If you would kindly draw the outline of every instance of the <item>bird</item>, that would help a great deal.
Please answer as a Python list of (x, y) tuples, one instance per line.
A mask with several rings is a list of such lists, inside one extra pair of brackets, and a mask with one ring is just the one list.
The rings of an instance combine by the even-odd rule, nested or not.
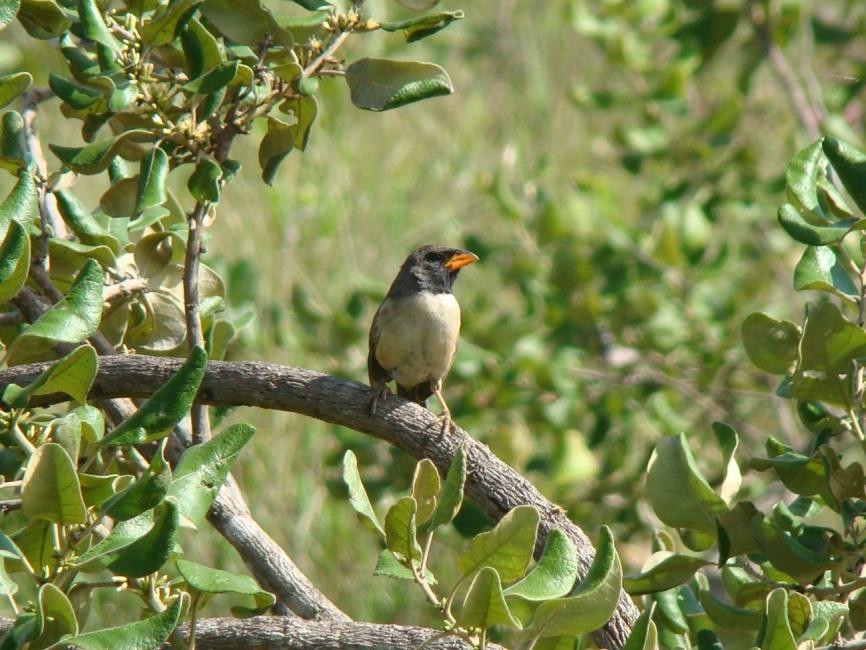
[(480, 260), (476, 254), (461, 248), (427, 245), (414, 250), (404, 262), (374, 316), (369, 335), (368, 372), (370, 385), (375, 391), (369, 406), (370, 415), (375, 415), (379, 402), (386, 399), (390, 393), (386, 385), (391, 379), (395, 381), (398, 395), (424, 406), (431, 395), (435, 395), (441, 407), (442, 431), (451, 426), (451, 414), (442, 393), (442, 384), (454, 361), (458, 342), (461, 317), (459, 305), (451, 289), (461, 269)]

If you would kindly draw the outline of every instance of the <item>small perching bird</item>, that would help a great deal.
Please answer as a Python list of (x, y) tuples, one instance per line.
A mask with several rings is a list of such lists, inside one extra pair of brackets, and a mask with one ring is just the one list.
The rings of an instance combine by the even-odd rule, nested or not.
[(479, 260), (478, 256), (464, 249), (435, 246), (424, 246), (412, 252), (403, 264), (374, 317), (369, 336), (368, 370), (370, 385), (377, 390), (370, 403), (370, 414), (375, 414), (379, 402), (388, 396), (387, 382), (395, 380), (399, 395), (425, 406), (428, 398), (434, 394), (442, 407), (443, 432), (451, 423), (450, 412), (442, 394), (442, 382), (450, 369), (456, 353), (460, 327), (460, 307), (451, 290), (461, 268)]

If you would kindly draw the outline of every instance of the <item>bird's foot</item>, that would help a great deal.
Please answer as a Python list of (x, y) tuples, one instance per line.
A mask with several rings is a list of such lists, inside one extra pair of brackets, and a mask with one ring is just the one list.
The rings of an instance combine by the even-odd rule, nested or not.
[(449, 411), (444, 411), (438, 418), (440, 425), (440, 436), (444, 436), (446, 433), (453, 433), (456, 427), (456, 426), (452, 419)]
[(385, 401), (390, 393), (390, 392), (386, 386), (382, 386), (375, 388), (375, 392), (370, 401), (368, 407), (368, 414), (373, 417), (376, 414), (378, 407), (380, 401)]

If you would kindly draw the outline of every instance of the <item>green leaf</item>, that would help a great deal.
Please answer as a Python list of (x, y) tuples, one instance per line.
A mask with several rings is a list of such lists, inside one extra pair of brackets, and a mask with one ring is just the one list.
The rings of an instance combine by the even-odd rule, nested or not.
[(796, 592), (789, 593), (788, 608), (788, 620), (795, 638), (800, 638), (807, 628), (812, 619), (812, 609), (810, 600), (805, 596)]
[(225, 481), (232, 464), (240, 451), (256, 431), (251, 425), (239, 423), (224, 430), (205, 443), (188, 448), (181, 457), (174, 470), (174, 477), (168, 494), (176, 498), (182, 515), (197, 525), (203, 521), (215, 496)]
[(866, 155), (852, 146), (831, 136), (826, 136), (823, 140), (822, 146), (824, 152), (848, 193), (862, 211), (866, 211)]
[(84, 244), (93, 245), (108, 245), (112, 250), (117, 251), (119, 247), (117, 239), (95, 218), (91, 214), (70, 190), (61, 190), (54, 193), (60, 213), (65, 222)]
[(440, 488), (440, 478), (436, 467), (430, 460), (425, 458), (416, 465), (412, 482), (412, 496), (417, 504), (416, 520), (419, 525), (427, 522), (435, 509)]
[(193, 18), (188, 24), (181, 36), (181, 42), (187, 63), (187, 70), (190, 79), (195, 79), (219, 66), (222, 60), (219, 44), (216, 39), (197, 19)]
[(176, 563), (180, 575), (189, 587), (203, 593), (231, 593), (252, 596), (258, 610), (265, 611), (275, 603), (274, 595), (261, 589), (251, 577), (243, 575), (236, 575), (226, 571), (212, 568), (179, 558)]
[(114, 559), (121, 550), (128, 547), (150, 531), (154, 522), (154, 511), (150, 510), (130, 520), (116, 523), (108, 536), (92, 546), (75, 559), (74, 566), (86, 571), (91, 564), (99, 560), (97, 569), (101, 570), (105, 564)]
[(78, 5), (78, 11), (82, 34), (86, 38), (101, 44), (114, 51), (120, 50), (120, 46), (109, 30), (104, 20), (101, 12), (95, 0), (79, 0)]
[(602, 530), (595, 558), (585, 578), (569, 597), (543, 601), (536, 610), (529, 628), (541, 637), (582, 634), (597, 629), (610, 619), (616, 609), (622, 585), (622, 569), (610, 530), (605, 526)]
[(147, 46), (156, 46), (171, 43), (199, 4), (203, 0), (175, 0), (153, 14), (152, 18), (140, 27), (140, 32), (143, 44)]
[(85, 111), (89, 109), (93, 112), (104, 112), (107, 108), (108, 97), (105, 90), (78, 84), (53, 73), (49, 77), (49, 86), (60, 99), (73, 108)]
[(62, 35), (68, 30), (72, 23), (66, 12), (61, 8), (55, 0), (23, 0), (17, 18), (30, 36), (39, 39), (51, 39)]
[(95, 174), (105, 170), (123, 146), (129, 143), (151, 142), (155, 136), (149, 131), (141, 129), (132, 129), (114, 137), (90, 144), (84, 147), (71, 147), (49, 144), (51, 150), (63, 165), (76, 172), (87, 175)]
[(689, 581), (697, 570), (712, 563), (697, 557), (661, 551), (652, 555), (641, 573), (633, 576), (626, 576), (623, 581), (623, 586), (630, 595), (638, 595), (668, 590)]
[(701, 474), (684, 435), (664, 437), (657, 445), (648, 469), (647, 482), (647, 495), (655, 513), (662, 521), (672, 527), (685, 528), (712, 534), (716, 531), (715, 518), (727, 511), (727, 507), (723, 500), (716, 494)]
[(476, 575), (467, 592), (461, 609), (456, 614), (457, 624), (463, 628), (486, 629), (495, 625), (503, 625), (519, 629), (523, 626), (511, 613), (503, 595), (499, 574), (492, 567), (483, 567)]
[(95, 407), (88, 405), (81, 405), (70, 411), (77, 414), (82, 423), (82, 434), (85, 440), (91, 443), (96, 442), (103, 436), (105, 425), (103, 416), (101, 411)]
[(763, 471), (772, 468), (787, 488), (796, 494), (806, 496), (811, 496), (823, 493), (827, 486), (827, 470), (822, 455), (818, 453), (808, 456), (792, 452), (789, 447), (781, 445), (771, 436), (766, 442), (769, 458), (753, 457), (750, 461), (751, 467), (759, 471)]
[(453, 22), (464, 18), (464, 12), (459, 11), (444, 11), (411, 18), (401, 21), (380, 23), (381, 29), (391, 32), (402, 30), (407, 43), (413, 42), (430, 36), (447, 27)]
[(699, 593), (699, 600), (708, 617), (718, 628), (748, 631), (759, 630), (762, 618), (761, 613), (753, 609), (743, 608), (724, 602), (707, 589), (701, 589)]
[(804, 252), (795, 269), (794, 276), (794, 288), (799, 291), (806, 290), (826, 291), (851, 300), (853, 296), (858, 295), (858, 290), (848, 272), (838, 259), (835, 251), (831, 248), (823, 246), (809, 246)]
[(852, 403), (850, 375), (853, 360), (866, 355), (866, 332), (844, 317), (834, 304), (828, 302), (820, 305), (808, 307), (800, 349), (800, 356), (792, 381), (791, 394), (798, 399), (809, 399), (844, 405)]
[(0, 304), (6, 303), (17, 295), (23, 287), (27, 279), (30, 262), (30, 239), (24, 227), (18, 221), (12, 221), (0, 247)]
[(189, 178), (187, 185), (193, 197), (201, 201), (207, 201), (215, 203), (219, 202), (220, 196), (220, 186), (219, 182), (222, 175), (222, 169), (216, 162), (208, 158), (203, 158), (197, 165), (193, 173)]
[(64, 638), (62, 643), (84, 650), (140, 650), (144, 648), (159, 648), (166, 642), (179, 621), (181, 613), (188, 608), (188, 595), (183, 593), (162, 612), (152, 617), (122, 626), (98, 630)]
[(413, 497), (402, 497), (391, 507), (386, 515), (384, 528), (387, 546), (390, 551), (407, 561), (421, 559), (421, 548), (417, 541), (416, 528), (416, 513), (417, 505)]
[[(0, 110), (6, 106), (29, 88), (33, 80), (31, 74), (27, 72), (17, 72), (0, 77)], [(3, 12), (0, 7), (0, 20), (2, 20)]]
[(537, 563), (527, 575), (519, 581), (505, 589), (504, 594), (508, 596), (518, 596), (530, 601), (542, 601), (563, 596), (570, 591), (578, 576), (577, 550), (570, 538), (560, 530), (554, 529), (549, 534), (542, 554)]
[(822, 142), (819, 140), (799, 152), (792, 160), (787, 168), (786, 179), (788, 201), (797, 212), (801, 212), (809, 216), (814, 220), (824, 221), (824, 215), (818, 202), (816, 185), (819, 177), (823, 176), (823, 169), (826, 165), (826, 160), (822, 151)]
[(436, 64), (411, 61), (396, 61), (383, 59), (365, 58), (348, 65), (345, 77), (350, 89), (352, 103), (359, 108), (375, 111), (385, 111), (428, 98), (453, 93), (453, 85), (446, 71)]
[(42, 373), (27, 386), (14, 392), (14, 396), (9, 394), (8, 389), (4, 394), (4, 402), (18, 408), (26, 406), (29, 397), (50, 394), (59, 392), (68, 395), (78, 402), (83, 403), (96, 376), (98, 365), (96, 351), (89, 345), (82, 345), (73, 350)]
[(312, 125), (316, 118), (318, 110), (318, 103), (314, 96), (305, 96), (296, 99), (292, 99), (285, 102), (280, 106), (280, 110), (286, 112), (291, 111), (296, 118), (294, 123), (288, 126), (292, 134), (294, 148), (298, 149), (302, 151), (306, 149), (309, 136)]
[(171, 469), (164, 457), (166, 442), (164, 439), (153, 456), (148, 468), (139, 479), (104, 502), (101, 507), (102, 513), (119, 521), (129, 520), (158, 505), (168, 493), (169, 488), (172, 482), (172, 474)]
[(472, 575), (482, 567), (487, 566), (495, 568), (503, 581), (510, 582), (521, 578), (525, 573), (533, 554), (539, 520), (539, 513), (533, 506), (522, 505), (514, 508), (505, 515), (492, 530), (480, 534), (473, 538), (468, 549), (458, 557), (458, 564), (463, 576)]
[(169, 558), (175, 546), (177, 534), (180, 522), (180, 514), (177, 503), (174, 499), (168, 498), (158, 507), (154, 511), (153, 525), (149, 531), (127, 546), (119, 550), (116, 557), (107, 564), (107, 568), (116, 574), (131, 577), (142, 577), (160, 569)]
[(31, 519), (43, 519), (50, 522), (66, 525), (84, 523), (86, 513), (79, 482), (74, 463), (65, 450), (57, 443), (45, 443), (36, 449), (30, 457), (23, 479), (22, 492), (22, 507), (25, 514)]
[(215, 26), (222, 34), (235, 43), (245, 45), (255, 45), (261, 42), (264, 37), (269, 34), (276, 40), (286, 47), (290, 47), (292, 43), (291, 33), (280, 27), (269, 10), (264, 6), (260, 0), (206, 0), (200, 10), (209, 23)]
[(57, 342), (72, 343), (79, 343), (90, 337), (97, 329), (101, 318), (103, 289), (103, 274), (101, 266), (95, 260), (89, 259), (74, 279), (66, 296), (47, 311), (34, 323), (24, 330), (14, 342), (11, 354), (20, 356), (47, 350)]
[(715, 421), (712, 424), (712, 429), (722, 451), (723, 455), (724, 473), (722, 482), (719, 488), (720, 496), (726, 503), (730, 503), (742, 484), (742, 475), (735, 458), (735, 453), (739, 443), (739, 438), (736, 431), (730, 426), (723, 422)]
[(3, 0), (0, 3), (0, 31), (6, 28), (15, 18), (20, 8), (21, 0)]
[[(377, 564), (374, 570), (374, 575), (387, 577), (404, 580), (414, 581), (415, 577), (412, 571), (398, 561), (392, 552), (388, 549), (383, 549), (380, 553), (377, 560)], [(425, 578), (430, 585), (434, 585), (438, 582), (428, 568), (425, 568)]]
[(781, 206), (778, 212), (778, 220), (787, 233), (796, 241), (813, 246), (824, 246), (839, 242), (852, 230), (865, 227), (863, 219), (854, 217), (822, 225), (817, 225), (810, 223), (804, 219), (794, 206), (786, 203)]
[(17, 176), (20, 169), (25, 166), (27, 156), (24, 145), (24, 120), (17, 111), (11, 110), (0, 115), (0, 167)]
[(134, 211), (134, 215), (137, 216), (147, 209), (162, 205), (167, 200), (166, 185), (169, 169), (168, 156), (162, 148), (154, 147), (141, 161)]
[(290, 124), (268, 115), (267, 120), (267, 132), (261, 141), (258, 152), (258, 158), (262, 173), (262, 178), (268, 185), (272, 184), (278, 168), (281, 163), (294, 147), (295, 137), (295, 132)]
[(35, 180), (32, 166), (20, 170), (18, 181), (10, 193), (0, 206), (0, 236), (5, 237), (9, 225), (13, 220), (25, 225), (34, 220), (38, 213)]
[(466, 451), (465, 446), (461, 445), (455, 454), (447, 473), (438, 502), (426, 526), (428, 532), (452, 521), (459, 511), (463, 500), (464, 486), (467, 474), (466, 463)]
[[(864, 491), (864, 472), (863, 467), (859, 462), (853, 461), (846, 467), (842, 467), (839, 454), (828, 445), (821, 445), (819, 451), (826, 464), (827, 472), (827, 485), (832, 495), (840, 502), (844, 502), (850, 499), (866, 499), (866, 491)], [(832, 500), (825, 496), (827, 503), (833, 506)]]
[(752, 523), (752, 533), (760, 546), (761, 550), (773, 566), (777, 569), (784, 572), (802, 584), (809, 583), (817, 578), (826, 570), (833, 567), (835, 562), (803, 545), (788, 532), (782, 529), (779, 525), (765, 517), (756, 517)]
[(788, 597), (785, 589), (779, 588), (772, 591), (766, 599), (766, 619), (761, 646), (761, 650), (796, 650), (797, 646), (795, 638), (788, 619)]
[(54, 584), (49, 583), (41, 586), (38, 593), (38, 616), (40, 623), (41, 633), (37, 639), (28, 644), (28, 648), (32, 650), (40, 650), (50, 646), (66, 635), (76, 635), (79, 630), (78, 624), (73, 606), (65, 594)]
[(746, 352), (752, 362), (761, 369), (770, 373), (783, 375), (789, 373), (797, 358), (800, 335), (800, 328), (791, 321), (774, 319), (766, 314), (758, 312), (749, 315), (742, 324), (741, 333)]
[(239, 60), (233, 60), (219, 65), (215, 68), (202, 76), (187, 83), (183, 86), (184, 90), (193, 93), (207, 95), (217, 92), (228, 86), (238, 73)]
[(657, 650), (657, 634), (655, 624), (652, 620), (653, 612), (655, 608), (655, 602), (651, 601), (645, 608), (635, 622), (623, 650)]
[(834, 638), (849, 612), (849, 608), (846, 604), (832, 601), (818, 601), (811, 603), (813, 618), (801, 641), (812, 640), (819, 642), (828, 642)]
[(138, 444), (159, 439), (165, 436), (190, 410), (207, 367), (207, 355), (203, 348), (196, 346), (190, 353), (189, 357), (174, 375), (128, 418), (122, 422), (100, 442), (104, 444), (116, 446)]
[(69, 413), (64, 416), (56, 418), (51, 424), (49, 431), (52, 441), (61, 445), (73, 461), (76, 463), (80, 452), (81, 442), (81, 434), (82, 426), (77, 414), (73, 413)]
[(396, 0), (399, 4), (408, 9), (415, 11), (426, 11), (434, 7), (441, 0)]
[(343, 480), (348, 489), (350, 503), (352, 507), (367, 526), (381, 535), (384, 540), (386, 535), (384, 529), (378, 520), (370, 502), (359, 473), (356, 456), (351, 450), (347, 450), (343, 459)]
[(114, 183), (100, 198), (99, 205), (101, 210), (107, 215), (114, 218), (134, 218), (136, 214), (135, 211), (137, 195), (137, 190), (140, 184), (138, 176), (130, 178), (123, 178)]

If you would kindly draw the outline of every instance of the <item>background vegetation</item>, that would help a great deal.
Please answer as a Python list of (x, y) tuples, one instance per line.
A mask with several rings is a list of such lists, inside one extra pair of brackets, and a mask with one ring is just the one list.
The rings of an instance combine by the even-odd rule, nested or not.
[[(794, 293), (790, 278), (803, 249), (780, 229), (775, 212), (785, 200), (785, 172), (791, 158), (823, 132), (863, 145), (864, 9), (858, 2), (659, 0), (536, 3), (478, 0), (470, 5), (440, 4), (468, 14), (439, 37), (408, 45), (398, 36), (352, 39), (345, 56), (388, 56), (409, 47), (413, 59), (436, 61), (450, 71), (456, 94), (381, 114), (357, 111), (340, 79), (322, 79), (320, 113), (307, 150), (291, 152), (269, 188), (256, 175), (256, 142), (238, 142), (237, 155), (247, 170), (227, 186), (204, 260), (226, 279), (228, 315), (244, 323), (227, 359), (264, 359), (364, 380), (367, 330), (377, 303), (409, 250), (423, 243), (459, 244), (479, 253), (482, 262), (463, 273), (457, 291), (464, 313), (463, 342), (445, 391), (456, 421), (526, 476), (591, 534), (610, 525), (627, 573), (640, 570), (661, 524), (646, 503), (644, 475), (653, 447), (663, 437), (685, 431), (712, 485), (724, 478), (710, 423), (722, 419), (739, 431), (742, 458), (761, 454), (768, 434), (801, 451), (813, 444), (790, 401), (775, 396), (778, 379), (750, 364), (741, 341), (740, 324), (754, 310), (801, 322), (806, 297)], [(323, 591), (355, 619), (434, 624), (436, 617), (412, 585), (371, 577), (379, 546), (360, 533), (346, 502), (339, 466), (345, 449), (354, 449), (375, 504), (382, 507), (408, 488), (414, 463), (401, 452), (353, 432), (283, 413), (239, 409), (225, 414), (226, 422), (249, 421), (260, 430), (234, 467), (257, 519)], [(28, 69), (39, 87), (66, 65), (56, 47), (36, 47), (15, 24), (1, 34), (0, 74)], [(206, 564), (240, 570), (239, 560), (217, 534), (208, 530), (180, 538), (185, 551)], [(781, 484), (743, 464), (745, 494), (770, 504), (785, 494)], [(443, 540), (454, 547), (489, 523), (468, 505)], [(78, 134), (58, 121), (42, 121), (44, 141), (78, 146)], [(394, 3), (369, 0), (368, 12), (387, 17)], [(864, 459), (859, 445), (842, 445), (850, 461)], [(359, 570), (358, 558), (369, 558), (369, 571)], [(12, 186), (3, 176), (0, 196)], [(445, 553), (440, 573), (450, 572)]]

